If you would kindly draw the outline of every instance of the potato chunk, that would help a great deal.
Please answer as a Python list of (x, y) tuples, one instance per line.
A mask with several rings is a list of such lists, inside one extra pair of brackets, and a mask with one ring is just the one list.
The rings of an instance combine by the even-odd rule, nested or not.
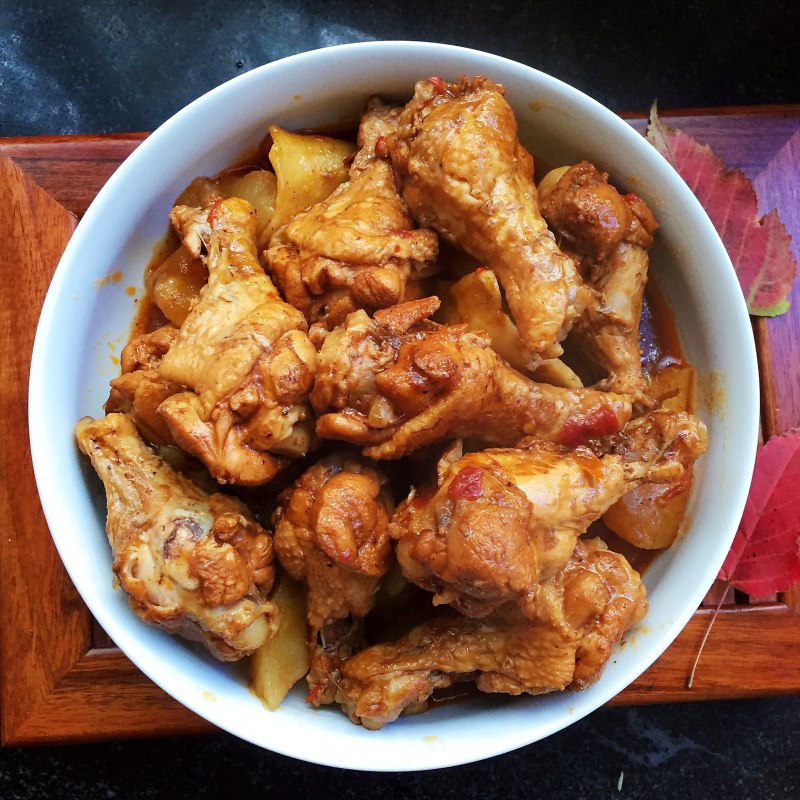
[(504, 309), (501, 288), (494, 272), (486, 268), (478, 268), (451, 285), (442, 298), (443, 302), (438, 317), (443, 322), (451, 324), (467, 324), (470, 330), (483, 331), (489, 335), (493, 349), (512, 366), (531, 375), (538, 381), (568, 388), (582, 388), (582, 383), (579, 377), (559, 359), (538, 360), (532, 352), (523, 344), (516, 326)]
[(269, 129), (273, 142), (269, 156), (277, 177), (277, 194), (274, 214), (269, 229), (270, 234), (274, 233), (294, 216), (328, 197), (338, 186), (348, 178), (348, 166), (347, 161), (356, 149), (354, 143), (323, 136), (292, 133), (273, 125)]
[(256, 211), (258, 220), (257, 241), (259, 248), (267, 248), (272, 228), (272, 221), (276, 206), (277, 188), (277, 177), (273, 172), (266, 170), (254, 170), (236, 178), (228, 188), (230, 197), (237, 197), (245, 200), (251, 204)]
[(309, 654), (307, 636), (305, 591), (302, 585), (283, 574), (271, 598), (279, 612), (277, 633), (254, 653), (250, 661), (250, 677), (252, 689), (271, 711), (277, 709), (292, 686), (306, 674), (309, 668)]
[[(627, 493), (607, 511), (603, 518), (607, 527), (623, 539), (639, 548), (649, 550), (670, 547), (678, 535), (688, 499), (692, 470), (688, 470), (678, 484), (643, 484)], [(693, 383), (693, 369), (687, 365), (671, 364), (655, 372), (650, 378), (650, 393), (660, 406), (668, 410), (679, 411), (689, 411), (691, 406)]]
[(673, 544), (679, 532), (689, 494), (691, 478), (688, 473), (680, 485), (658, 484), (643, 484), (628, 492), (607, 511), (603, 519), (608, 528), (630, 544), (645, 550), (661, 549), (669, 547)]
[(182, 244), (152, 272), (148, 276), (148, 290), (154, 302), (168, 320), (177, 327), (181, 326), (199, 296), (200, 291), (207, 282), (208, 272), (201, 259), (193, 257)]

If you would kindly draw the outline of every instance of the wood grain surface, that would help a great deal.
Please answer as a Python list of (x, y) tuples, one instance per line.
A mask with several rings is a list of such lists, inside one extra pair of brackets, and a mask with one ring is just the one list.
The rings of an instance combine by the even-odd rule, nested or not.
[[(209, 724), (168, 697), (132, 665), (99, 630), (68, 579), (52, 543), (39, 504), (27, 446), (27, 381), (34, 330), (50, 277), (77, 221), (113, 170), (144, 139), (144, 134), (0, 140), (0, 186), (5, 214), (0, 219), (2, 293), (0, 297), (0, 394), (2, 398), (0, 472), (0, 559), (3, 567), (0, 571), (0, 741), (6, 745), (193, 733), (211, 729)], [(612, 702), (622, 704), (742, 697), (800, 692), (800, 589), (795, 588), (773, 602), (753, 602), (717, 584), (676, 641), (652, 667)], [(800, 176), (800, 153), (795, 160), (793, 143), (800, 134), (800, 106), (775, 108), (710, 110), (663, 115), (671, 122), (713, 146), (730, 166), (740, 166), (754, 179), (775, 156), (788, 154), (796, 177)], [(800, 424), (800, 390), (796, 365), (800, 351), (800, 284), (795, 284), (791, 312), (777, 320), (759, 320), (755, 327), (761, 365), (765, 436)], [(691, 691), (685, 686), (714, 605), (722, 598), (724, 604), (704, 650)], [(640, 131), (645, 127), (642, 116), (630, 116), (628, 121)]]

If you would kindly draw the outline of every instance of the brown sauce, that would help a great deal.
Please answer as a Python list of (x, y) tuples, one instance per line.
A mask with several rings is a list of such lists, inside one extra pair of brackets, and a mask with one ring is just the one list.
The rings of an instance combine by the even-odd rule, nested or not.
[(138, 302), (137, 310), (132, 327), (129, 340), (137, 336), (155, 331), (167, 324), (167, 319), (153, 301), (149, 294), (145, 294)]
[(647, 282), (644, 294), (639, 336), (639, 343), (642, 354), (642, 368), (647, 373), (651, 373), (669, 365), (686, 364), (675, 323), (674, 316), (656, 279), (651, 275)]
[(157, 269), (177, 248), (180, 244), (177, 234), (170, 228), (164, 236), (153, 248), (150, 260), (145, 268), (144, 275), (145, 293), (139, 301), (131, 329), (129, 340), (136, 336), (152, 332), (167, 324), (167, 319), (155, 303), (150, 293), (151, 281), (151, 276)]
[(435, 690), (428, 701), (428, 710), (435, 708), (466, 702), (481, 696), (487, 696), (478, 689), (473, 681), (464, 681), (462, 682), (457, 682), (448, 687)]

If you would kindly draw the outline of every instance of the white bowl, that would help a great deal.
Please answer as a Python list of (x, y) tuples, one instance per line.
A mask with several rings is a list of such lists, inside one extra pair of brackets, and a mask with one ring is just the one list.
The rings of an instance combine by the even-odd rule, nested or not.
[[(759, 404), (756, 358), (749, 320), (734, 270), (706, 214), (682, 180), (645, 140), (611, 112), (573, 88), (529, 67), (489, 54), (441, 44), (376, 42), (333, 47), (286, 58), (233, 79), (184, 108), (143, 142), (102, 189), (77, 228), (56, 271), (41, 314), (32, 359), (29, 402), (31, 448), (39, 492), (52, 535), (72, 580), (97, 620), (131, 660), (170, 695), (221, 728), (268, 749), (316, 763), (365, 770), (418, 770), (466, 763), (509, 751), (552, 734), (598, 708), (641, 674), (668, 646), (700, 603), (727, 552), (742, 511), (754, 462)], [(407, 99), (416, 80), (434, 74), (455, 81), (462, 74), (484, 74), (503, 84), (518, 118), (522, 140), (536, 157), (553, 166), (586, 158), (608, 172), (624, 191), (635, 191), (649, 203), (661, 225), (653, 255), (653, 270), (675, 314), (685, 352), (698, 372), (697, 412), (708, 425), (710, 446), (696, 469), (685, 537), (655, 560), (645, 576), (650, 602), (650, 613), (612, 658), (599, 682), (581, 693), (512, 698), (489, 696), (400, 720), (375, 733), (354, 725), (336, 708), (315, 710), (304, 703), (304, 692), (297, 687), (279, 710), (270, 714), (248, 689), (245, 667), (220, 664), (201, 649), (143, 624), (131, 611), (123, 593), (112, 588), (110, 551), (105, 534), (105, 503), (98, 483), (74, 444), (73, 427), (82, 415), (100, 416), (110, 380), (119, 370), (110, 357), (126, 342), (135, 308), (125, 287), (140, 287), (153, 244), (164, 234), (169, 209), (179, 192), (197, 175), (215, 174), (259, 142), (270, 122), (292, 129), (354, 119), (368, 95), (377, 92)], [(116, 269), (123, 273), (121, 282), (101, 281)]]

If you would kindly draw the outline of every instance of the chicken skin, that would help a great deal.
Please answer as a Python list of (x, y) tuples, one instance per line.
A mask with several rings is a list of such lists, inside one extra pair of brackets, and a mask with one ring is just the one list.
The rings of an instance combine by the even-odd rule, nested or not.
[(383, 475), (360, 459), (335, 453), (310, 468), (281, 496), (279, 506), (274, 515), (276, 553), (281, 564), (292, 577), (306, 585), (311, 667), (307, 678), (312, 703), (319, 705), (333, 702), (336, 678), (342, 661), (362, 645), (361, 622), (374, 605), (375, 594), (392, 561), (391, 541), (388, 532), (388, 522), (394, 506)]
[(540, 198), (542, 214), (559, 238), (564, 249), (578, 258), (592, 294), (585, 310), (572, 331), (582, 350), (608, 374), (596, 387), (630, 395), (641, 402), (646, 400), (646, 383), (641, 371), (641, 354), (638, 342), (643, 293), (647, 278), (649, 262), (648, 253), (657, 224), (646, 204), (636, 195), (621, 196), (608, 181), (608, 176), (586, 161), (567, 168), (552, 187), (542, 190)]
[(172, 436), (164, 419), (157, 411), (161, 403), (172, 395), (182, 391), (184, 387), (164, 378), (159, 371), (160, 362), (176, 338), (178, 329), (171, 325), (166, 325), (154, 331), (136, 336), (130, 340), (123, 349), (120, 357), (121, 375), (110, 382), (111, 391), (104, 409), (106, 413), (120, 412), (129, 414), (139, 430), (150, 442), (160, 444), (173, 444)]
[(396, 188), (390, 164), (375, 155), (375, 144), (385, 131), (392, 130), (397, 111), (373, 101), (362, 119), (358, 138), (359, 150), (350, 169), (349, 180), (337, 188), (330, 197), (295, 217), (274, 236), (266, 256), (270, 269), (288, 302), (304, 313), (309, 323), (321, 322), (328, 330), (343, 322), (347, 315), (360, 307), (372, 310), (390, 306), (405, 300), (407, 284), (436, 272), (434, 262), (438, 253), (438, 239), (432, 231), (415, 229), (410, 214)]
[(436, 231), (446, 240), (493, 270), (501, 283), (506, 299), (525, 345), (542, 358), (556, 357), (563, 352), (559, 344), (580, 314), (587, 298), (574, 262), (560, 250), (539, 211), (533, 176), (533, 159), (519, 142), (515, 115), (503, 95), (503, 88), (485, 78), (478, 77), (450, 85), (438, 78), (417, 82), (414, 95), (399, 117), (397, 133), (387, 136), (388, 149), (405, 202), (421, 225)]
[(500, 446), (512, 446), (528, 435), (572, 446), (619, 431), (627, 421), (632, 409), (627, 399), (610, 393), (580, 389), (570, 390), (534, 382), (513, 370), (492, 350), (490, 341), (484, 334), (468, 332), (465, 326), (441, 326), (426, 319), (440, 304), (436, 297), (413, 301), (376, 312), (372, 320), (363, 310), (350, 315), (345, 326), (329, 333), (321, 348), (311, 402), (318, 416), (317, 433), (322, 438), (339, 439), (365, 447), (364, 454), (375, 459), (396, 459), (444, 438), (465, 437)]
[(640, 578), (622, 555), (608, 550), (600, 539), (579, 542), (569, 561), (560, 572), (543, 583), (538, 594), (536, 619), (526, 619), (508, 607), (484, 619), (467, 618), (449, 610), (418, 626), (396, 642), (373, 645), (344, 662), (336, 699), (352, 721), (374, 730), (396, 719), (405, 709), (418, 710), (436, 689), (472, 679), (480, 691), (515, 695), (581, 689), (597, 680), (610, 656), (613, 647), (631, 625), (643, 618), (647, 608), (646, 593)]
[(508, 601), (516, 602), (524, 616), (535, 616), (538, 586), (565, 567), (580, 535), (630, 489), (647, 480), (679, 479), (706, 448), (706, 426), (686, 413), (658, 411), (630, 422), (608, 453), (600, 457), (585, 445), (571, 449), (534, 439), (515, 449), (491, 449), (467, 454), (440, 467), (437, 488), (413, 490), (393, 516), (389, 534), (397, 541), (397, 557), (405, 578), (434, 594), (433, 604), (452, 604), (461, 614), (483, 618)]
[(78, 443), (105, 485), (108, 512), (107, 533), (114, 557), (113, 570), (120, 587), (128, 594), (133, 611), (144, 620), (171, 633), (202, 642), (215, 657), (231, 662), (252, 653), (272, 635), (276, 628), (276, 609), (268, 599), (274, 578), (273, 541), (240, 501), (222, 494), (208, 494), (173, 469), (147, 447), (127, 415), (115, 413), (96, 420), (84, 417), (75, 428)]
[(209, 280), (158, 368), (163, 379), (183, 385), (188, 389), (166, 398), (158, 409), (177, 445), (201, 460), (220, 483), (259, 485), (269, 481), (285, 463), (285, 457), (303, 455), (310, 445), (312, 426), (307, 398), (313, 382), (317, 354), (307, 335), (307, 324), (301, 313), (283, 301), (258, 262), (256, 243), (257, 218), (252, 207), (243, 200), (233, 198), (215, 203), (210, 210), (177, 206), (171, 215), (187, 246), (206, 248)]

